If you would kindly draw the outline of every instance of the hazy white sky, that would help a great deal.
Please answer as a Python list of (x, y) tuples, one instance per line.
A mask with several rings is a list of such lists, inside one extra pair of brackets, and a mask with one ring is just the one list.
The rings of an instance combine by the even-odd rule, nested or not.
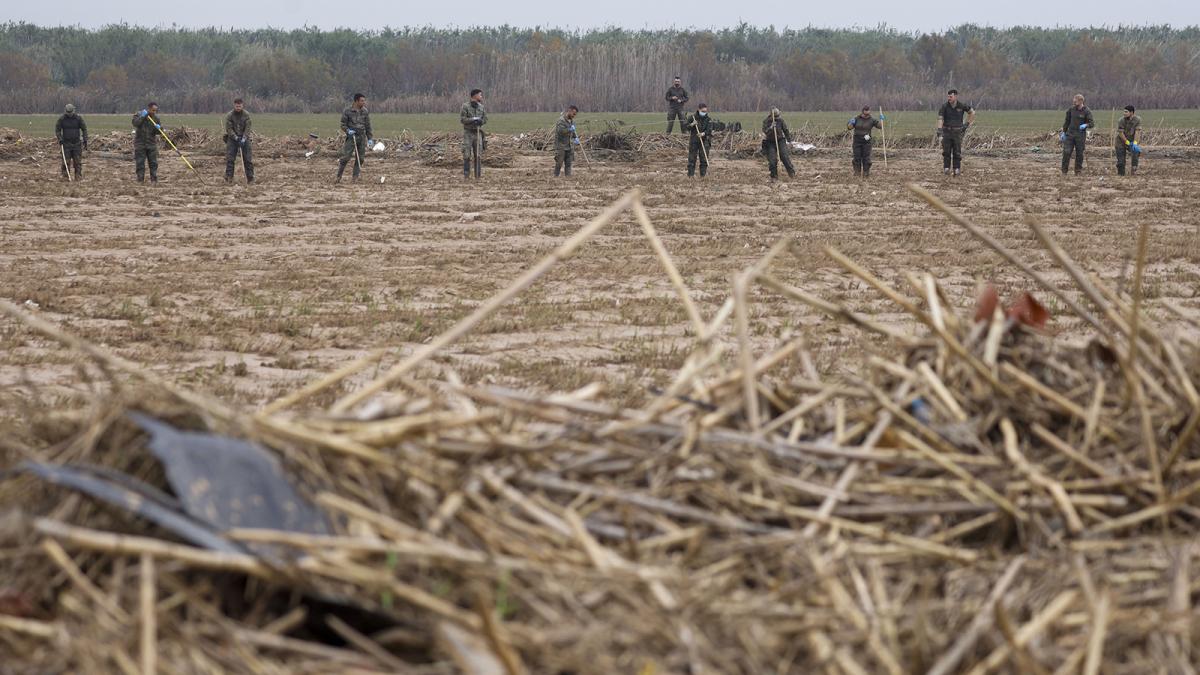
[(727, 0), (692, 0), (688, 2), (647, 2), (643, 0), (609, 0), (569, 3), (558, 0), (419, 2), (364, 0), (337, 2), (329, 0), (207, 0), (200, 2), (153, 0), (61, 0), (54, 2), (25, 2), (0, 0), (0, 22), (21, 21), (42, 25), (78, 25), (91, 28), (121, 22), (144, 26), (288, 28), (302, 27), (371, 29), (384, 27), (510, 25), (523, 27), (548, 26), (586, 29), (600, 27), (646, 28), (727, 27), (743, 21), (755, 25), (781, 28), (875, 26), (882, 23), (903, 31), (935, 31), (967, 22), (998, 27), (1017, 25), (1076, 26), (1167, 24), (1177, 27), (1200, 25), (1200, 3), (1193, 0), (1094, 0), (1072, 3), (1048, 3), (1043, 0), (1007, 0), (1003, 2), (954, 2), (927, 0), (879, 3), (868, 12), (861, 3), (739, 2)]

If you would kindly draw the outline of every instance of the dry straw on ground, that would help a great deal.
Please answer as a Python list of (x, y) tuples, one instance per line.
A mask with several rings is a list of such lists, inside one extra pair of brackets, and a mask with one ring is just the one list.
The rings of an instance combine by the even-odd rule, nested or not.
[[(165, 486), (126, 410), (146, 410), (184, 426), (258, 440), (280, 456), (294, 479), (336, 523), (332, 537), (259, 530), (225, 532), (230, 542), (278, 543), (294, 553), (284, 561), (195, 549), (138, 520), (23, 476), (0, 482), (1, 568), (0, 646), (37, 672), (795, 673), (1188, 672), (1197, 665), (1193, 562), (1200, 491), (1198, 353), (1158, 330), (1141, 310), (1147, 227), (1141, 230), (1131, 298), (1116, 292), (1087, 272), (1038, 225), (1029, 224), (1051, 261), (1075, 281), (1072, 289), (1053, 285), (1031, 263), (916, 187), (917, 193), (1029, 276), (1033, 294), (1056, 301), (1089, 326), (1090, 340), (1072, 344), (1041, 331), (1041, 305), (1027, 297), (1005, 309), (989, 295), (975, 308), (955, 307), (931, 275), (907, 275), (908, 289), (891, 286), (860, 261), (826, 250), (851, 281), (871, 287), (922, 327), (909, 332), (798, 288), (772, 273), (771, 260), (791, 253), (786, 239), (733, 280), (729, 299), (714, 317), (701, 316), (635, 191), (625, 195), (546, 258), (445, 333), (399, 359), (382, 349), (254, 412), (182, 388), (13, 305), (0, 304), (7, 316), (77, 352), (102, 374), (109, 391), (77, 415), (29, 411), (47, 443), (18, 451), (43, 462), (99, 464)], [(626, 214), (636, 218), (688, 315), (695, 347), (670, 386), (641, 410), (605, 404), (599, 386), (544, 396), (463, 382), (436, 357), (574, 253), (601, 229)], [(755, 291), (780, 294), (863, 330), (862, 361), (844, 381), (822, 379), (798, 334), (760, 354), (753, 347)], [(386, 363), (393, 364), (359, 388), (346, 382)], [(305, 406), (332, 391), (339, 397), (327, 410)]]

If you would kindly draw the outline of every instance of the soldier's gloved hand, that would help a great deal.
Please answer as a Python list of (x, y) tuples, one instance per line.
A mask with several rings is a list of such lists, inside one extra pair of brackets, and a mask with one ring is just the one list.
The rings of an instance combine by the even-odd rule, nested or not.
[(161, 130), (161, 125), (155, 121), (154, 126), (157, 130)]
[(576, 131), (576, 127), (575, 124), (572, 123), (569, 127), (569, 129), (571, 132), (575, 132)]
[(367, 142), (368, 147), (370, 147), (374, 145), (374, 143), (373, 139), (369, 138), (368, 137)]
[(851, 118), (848, 122), (848, 126), (854, 126), (855, 122), (855, 118)]
[(1083, 131), (1087, 129), (1088, 127), (1088, 123), (1084, 123), (1079, 125), (1079, 130)]
[(147, 109), (142, 109), (142, 110), (138, 112), (138, 115), (143, 118), (147, 117), (149, 113)]
[(879, 119), (882, 121), (886, 119), (885, 115), (881, 114)]
[(573, 139), (573, 143), (576, 145), (580, 145), (580, 140), (577, 136)]
[(1133, 143), (1132, 142), (1131, 147), (1132, 152), (1136, 154), (1140, 154), (1141, 150), (1140, 145), (1137, 143)]
[(353, 129), (347, 129), (346, 133), (347, 133), (348, 136), (354, 136), (355, 134), (355, 130)]
[(1060, 142), (1064, 142), (1066, 139), (1066, 132), (1060, 132), (1059, 137)]

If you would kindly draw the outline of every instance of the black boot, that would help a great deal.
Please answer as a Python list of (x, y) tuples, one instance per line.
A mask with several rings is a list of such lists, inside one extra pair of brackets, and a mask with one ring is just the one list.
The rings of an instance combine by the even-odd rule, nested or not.
[(469, 178), (471, 170), (471, 161), (468, 159), (464, 159), (463, 164), (463, 174), (464, 178)]

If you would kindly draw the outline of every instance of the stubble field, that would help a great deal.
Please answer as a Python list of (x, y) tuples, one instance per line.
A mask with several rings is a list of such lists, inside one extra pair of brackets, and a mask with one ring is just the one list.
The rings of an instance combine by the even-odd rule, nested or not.
[[(258, 159), (259, 184), (222, 184), (219, 157), (197, 157), (205, 185), (164, 152), (159, 187), (137, 185), (129, 161), (89, 157), (82, 184), (61, 183), (53, 166), (11, 162), (0, 165), (0, 273), (2, 296), (175, 381), (251, 406), (260, 405), (376, 347), (393, 347), (383, 366), (446, 329), (531, 266), (630, 188), (642, 190), (648, 212), (706, 318), (729, 296), (731, 278), (785, 236), (797, 241), (802, 255), (781, 257), (772, 268), (777, 276), (800, 288), (870, 313), (878, 295), (839, 272), (822, 248), (834, 246), (902, 289), (906, 272), (933, 273), (960, 307), (971, 307), (980, 282), (996, 281), (1003, 296), (1031, 287), (997, 256), (907, 191), (908, 182), (927, 188), (1045, 271), (1052, 268), (1024, 221), (1041, 221), (1090, 270), (1124, 288), (1138, 223), (1153, 224), (1145, 289), (1151, 312), (1186, 331), (1175, 310), (1200, 316), (1197, 270), (1200, 259), (1200, 168), (1195, 152), (1176, 150), (1148, 156), (1138, 177), (1117, 178), (1108, 166), (1107, 148), (1092, 151), (1086, 176), (1059, 177), (1056, 156), (1004, 151), (969, 157), (961, 180), (941, 177), (939, 156), (929, 151), (892, 152), (886, 170), (878, 157), (871, 181), (853, 179), (844, 147), (796, 158), (797, 178), (770, 185), (762, 161), (716, 157), (707, 180), (685, 178), (684, 157), (662, 152), (638, 163), (581, 163), (572, 178), (552, 180), (547, 154), (519, 154), (509, 168), (487, 169), (481, 182), (464, 182), (456, 169), (397, 159), (371, 161), (361, 183), (332, 186), (332, 160)], [(439, 360), (465, 380), (558, 391), (601, 380), (616, 403), (642, 403), (683, 361), (689, 341), (687, 317), (635, 221), (627, 214)], [(34, 394), (45, 404), (85, 388), (70, 353), (5, 320), (0, 322), (0, 411), (12, 422)], [(796, 304), (757, 290), (754, 339), (773, 345), (784, 331), (804, 332), (822, 374), (838, 375), (845, 355), (861, 344), (855, 332)], [(1050, 326), (1069, 335), (1078, 325), (1060, 319)], [(877, 319), (907, 325), (890, 307)], [(1055, 299), (1039, 294), (1056, 314)], [(331, 389), (316, 404), (339, 395)]]

